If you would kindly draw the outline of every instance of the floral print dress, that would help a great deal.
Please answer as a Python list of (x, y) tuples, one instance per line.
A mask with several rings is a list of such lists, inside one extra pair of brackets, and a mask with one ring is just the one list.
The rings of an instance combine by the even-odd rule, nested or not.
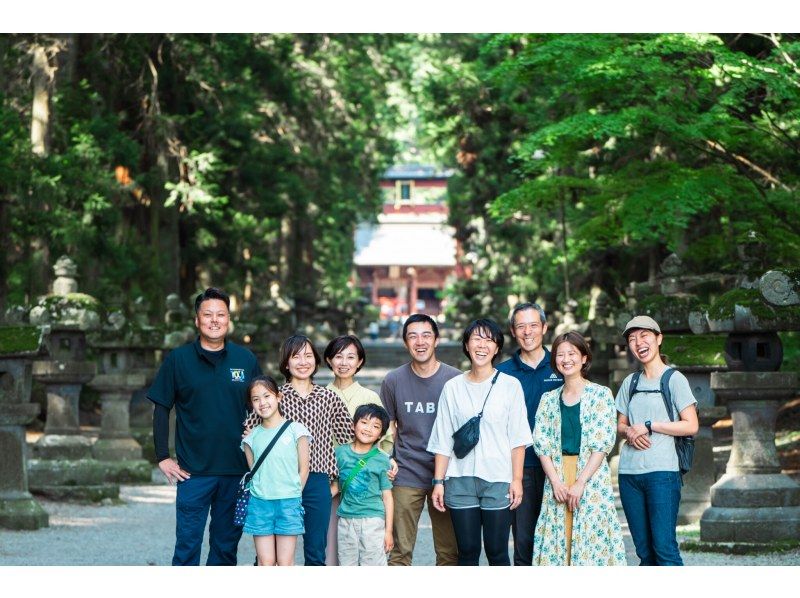
[[(608, 462), (605, 458), (586, 485), (573, 519), (571, 554), (571, 565), (627, 565), (620, 523), (616, 510)], [(609, 388), (588, 382), (580, 396), (581, 441), (577, 467), (578, 474), (584, 468), (592, 452), (603, 452), (607, 455), (612, 450), (616, 437), (616, 411), (613, 397)], [(555, 500), (551, 483), (546, 478), (541, 512), (535, 528), (533, 556), (533, 565), (566, 565), (565, 515), (566, 505)], [(561, 388), (544, 394), (537, 410), (533, 445), (537, 455), (550, 457), (559, 476), (563, 481), (560, 404)]]

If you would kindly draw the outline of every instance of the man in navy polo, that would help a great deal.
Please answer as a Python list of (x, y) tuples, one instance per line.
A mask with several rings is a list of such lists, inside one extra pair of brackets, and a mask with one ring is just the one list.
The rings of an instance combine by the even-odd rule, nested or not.
[[(262, 372), (252, 351), (226, 340), (229, 324), (229, 296), (217, 288), (207, 288), (195, 300), (197, 339), (170, 352), (164, 361), (147, 395), (154, 404), (154, 443), (159, 467), (170, 483), (177, 483), (176, 512), (176, 541), (172, 565), (198, 565), (206, 522), (210, 511), (208, 565), (236, 565), (238, 543), (243, 531), (233, 524), (236, 493), (239, 481), (248, 468), (240, 446), (243, 421), (246, 415), (247, 390), (251, 379)], [(175, 445), (177, 460), (170, 458), (168, 449), (169, 411), (174, 407), (176, 411)]]
[[(543, 337), (547, 330), (546, 315), (543, 309), (535, 303), (521, 303), (514, 307), (509, 318), (510, 332), (520, 347), (512, 357), (497, 366), (498, 370), (515, 377), (520, 381), (523, 389), (529, 425), (534, 428), (536, 411), (543, 393), (563, 385), (563, 377), (557, 372), (553, 372), (550, 362), (550, 353), (543, 345)], [(523, 473), (523, 498), (518, 508), (512, 512), (512, 531), (514, 542), (514, 566), (532, 564), (534, 530), (541, 508), (545, 478), (541, 464), (532, 447), (527, 447), (525, 454)]]

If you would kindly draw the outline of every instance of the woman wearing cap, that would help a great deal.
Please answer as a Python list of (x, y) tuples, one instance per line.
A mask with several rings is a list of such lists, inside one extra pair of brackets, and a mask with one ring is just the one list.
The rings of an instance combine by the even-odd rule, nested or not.
[[(669, 418), (661, 389), (661, 378), (670, 368), (660, 353), (663, 337), (658, 325), (651, 317), (639, 315), (628, 322), (623, 333), (629, 350), (644, 370), (639, 376), (632, 374), (625, 378), (616, 396), (618, 434), (624, 435), (626, 441), (621, 448), (619, 466), (619, 487), (621, 500), (640, 565), (683, 565), (676, 538), (676, 529), (682, 482), (675, 446), (674, 437), (695, 435), (699, 426), (694, 400), (687, 378), (678, 371), (673, 371), (668, 383), (673, 411), (680, 416)], [(631, 389), (634, 378), (638, 378), (635, 387)]]
[(614, 399), (609, 388), (588, 381), (585, 377), (591, 364), (591, 352), (584, 338), (577, 331), (557, 335), (551, 349), (551, 367), (563, 375), (565, 382), (561, 388), (544, 393), (536, 413), (534, 433), (534, 448), (542, 463), (546, 478), (541, 512), (535, 527), (533, 559), (534, 565), (627, 565), (620, 522), (616, 512), (610, 472), (606, 457), (613, 447), (616, 437)]

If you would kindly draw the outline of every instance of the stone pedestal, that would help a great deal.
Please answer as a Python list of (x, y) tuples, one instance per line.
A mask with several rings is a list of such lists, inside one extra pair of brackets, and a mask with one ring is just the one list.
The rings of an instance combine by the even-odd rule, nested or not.
[(703, 513), (700, 524), (702, 541), (712, 542), (763, 543), (785, 540), (800, 540), (800, 484), (782, 474), (775, 445), (775, 426), (777, 411), (782, 401), (792, 398), (797, 390), (797, 374), (790, 372), (728, 372), (711, 374), (711, 388), (715, 391), (718, 401), (727, 403), (733, 422), (733, 443), (725, 474), (711, 488), (711, 506)]
[[(31, 366), (30, 357), (22, 355), (18, 349), (7, 352), (0, 348), (0, 527), (18, 530), (35, 530), (49, 525), (49, 516), (29, 492), (26, 459), (25, 426), (33, 421), (39, 413), (40, 408), (38, 404), (30, 403), (31, 383)], [(41, 331), (35, 330), (37, 339), (29, 353), (36, 354), (40, 343)]]
[(81, 435), (78, 418), (79, 414), (78, 404), (81, 387), (95, 376), (96, 366), (93, 362), (49, 360), (33, 362), (33, 376), (46, 387), (48, 409), (44, 435), (37, 441), (33, 448), (34, 459), (29, 462), (28, 471), (31, 491), (57, 499), (100, 500), (104, 498), (118, 498), (119, 486), (105, 483), (104, 471), (91, 456), (91, 440)]
[(705, 511), (710, 505), (710, 489), (716, 481), (716, 471), (714, 459), (712, 425), (727, 415), (726, 407), (701, 407), (699, 414), (700, 427), (695, 437), (695, 450), (692, 470), (684, 476), (678, 520), (680, 525), (697, 522)]
[(31, 362), (42, 349), (43, 330), (33, 326), (15, 326), (0, 329), (0, 528), (33, 530), (48, 526), (48, 515), (28, 490), (27, 447), (25, 440), (25, 426), (33, 421), (39, 413), (39, 405), (31, 402)]
[(139, 481), (147, 484), (151, 479), (151, 465), (142, 458), (142, 448), (131, 434), (129, 409), (132, 392), (141, 388), (145, 383), (145, 376), (141, 374), (113, 374), (100, 374), (93, 379), (90, 385), (100, 393), (102, 404), (101, 430), (98, 438), (92, 448), (92, 454), (96, 460), (116, 462), (119, 469), (125, 471), (125, 481)]

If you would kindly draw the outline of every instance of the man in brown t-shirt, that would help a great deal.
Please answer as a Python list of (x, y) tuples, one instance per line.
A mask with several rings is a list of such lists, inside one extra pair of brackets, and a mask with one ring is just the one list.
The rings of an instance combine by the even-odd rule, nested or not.
[(392, 491), (394, 502), (394, 547), (389, 558), (388, 565), (411, 565), (420, 515), (426, 499), (432, 526), (437, 565), (457, 565), (457, 546), (450, 516), (435, 509), (431, 501), (434, 456), (426, 448), (435, 419), (442, 388), (449, 379), (461, 374), (459, 370), (437, 360), (434, 352), (439, 340), (438, 325), (429, 315), (413, 313), (406, 321), (403, 328), (403, 340), (411, 356), (410, 362), (388, 373), (381, 386), (380, 397), (391, 418), (390, 429), (395, 438), (394, 457), (399, 467)]

